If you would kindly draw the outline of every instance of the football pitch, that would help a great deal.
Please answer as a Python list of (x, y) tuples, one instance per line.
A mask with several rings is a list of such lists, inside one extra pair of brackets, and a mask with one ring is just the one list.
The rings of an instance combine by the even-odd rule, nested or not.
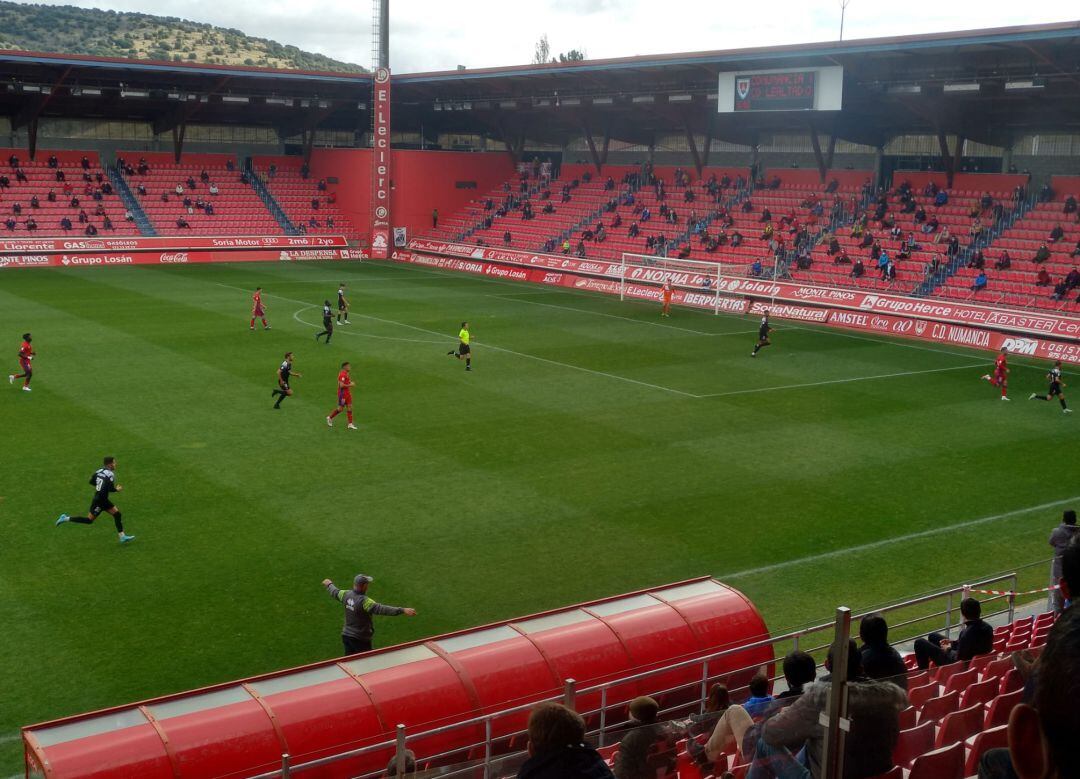
[[(314, 263), (11, 271), (0, 274), (0, 337), (6, 374), (15, 370), (19, 336), (29, 329), (38, 355), (32, 393), (2, 384), (3, 458), (0, 504), (0, 776), (20, 769), (19, 725), (337, 656), (342, 611), (319, 584), (327, 576), (343, 586), (359, 571), (376, 577), (370, 593), (381, 602), (416, 607), (419, 616), (377, 622), (378, 646), (709, 573), (748, 593), (775, 631), (829, 615), (836, 605), (867, 606), (1048, 557), (1047, 535), (1080, 491), (1077, 469), (1080, 419), (1026, 396), (1046, 390), (1046, 364), (1012, 359), (1009, 404), (979, 377), (992, 366), (993, 355), (777, 322), (772, 345), (752, 360), (757, 320), (678, 310), (662, 321), (656, 305), (393, 265)], [(58, 513), (85, 514), (92, 492), (86, 481), (105, 455), (115, 455), (125, 527), (137, 540), (122, 547), (105, 515), (94, 526), (53, 525)], [(323, 421), (335, 404), (337, 370), (346, 359), (353, 365), (358, 432)], [(328, 345), (315, 343), (323, 299), (332, 299), (345, 280), (354, 312)], [(276, 369), (286, 351), (295, 352), (294, 396), (272, 410)], [(463, 319), (472, 326), (474, 371), (448, 356)], [(272, 329), (249, 332), (250, 295), (262, 285)]]

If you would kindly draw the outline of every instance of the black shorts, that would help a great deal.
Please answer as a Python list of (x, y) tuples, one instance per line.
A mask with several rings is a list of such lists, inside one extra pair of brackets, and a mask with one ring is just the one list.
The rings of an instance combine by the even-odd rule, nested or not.
[(469, 344), (459, 344), (458, 351), (458, 355), (465, 355), (470, 354), (471, 350)]
[(290, 387), (288, 382), (279, 381), (279, 388), (282, 390), (287, 392), (290, 391)]
[(323, 317), (323, 326), (325, 330), (333, 330), (333, 325), (334, 321), (332, 317)]
[(105, 500), (95, 500), (93, 501), (89, 510), (89, 515), (95, 518), (99, 516), (103, 511), (107, 512), (115, 507), (113, 503), (107, 499)]
[(1048, 393), (1048, 397), (1058, 396), (1062, 395), (1062, 388), (1060, 383), (1055, 382), (1050, 385)]
[(347, 309), (347, 305), (343, 302), (339, 301), (338, 306), (338, 311), (346, 311)]

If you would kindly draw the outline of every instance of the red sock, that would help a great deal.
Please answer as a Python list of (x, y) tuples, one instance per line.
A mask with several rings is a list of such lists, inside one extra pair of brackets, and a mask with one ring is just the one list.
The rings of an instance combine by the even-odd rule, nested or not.
[(24, 378), (28, 375), (26, 374), (18, 374), (14, 375), (15, 380), (16, 379), (20, 379)]
[(268, 325), (267, 321), (265, 318), (261, 318), (263, 319), (261, 320), (264, 327), (267, 327)]
[(254, 316), (250, 321), (250, 327), (253, 328), (254, 328), (255, 320)]
[(335, 409), (329, 416), (330, 419), (334, 419), (337, 415), (339, 415), (341, 410), (340, 409)]
[(1006, 398), (1007, 394), (1007, 388), (1005, 384), (1001, 384), (1001, 396)]
[(354, 420), (353, 413), (350, 409), (348, 412), (347, 410), (347, 419), (349, 424), (353, 424)]

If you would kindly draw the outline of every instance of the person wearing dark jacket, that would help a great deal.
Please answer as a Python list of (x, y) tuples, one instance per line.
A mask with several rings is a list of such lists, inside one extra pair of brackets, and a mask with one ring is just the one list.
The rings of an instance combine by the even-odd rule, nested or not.
[(955, 644), (938, 633), (932, 633), (925, 639), (917, 639), (913, 645), (919, 669), (925, 670), (931, 661), (939, 666), (958, 661), (968, 661), (977, 655), (989, 653), (993, 648), (993, 627), (981, 619), (981, 604), (977, 599), (968, 597), (961, 602), (961, 613), (965, 621)]
[(597, 751), (585, 743), (585, 721), (580, 715), (566, 707), (554, 702), (542, 702), (532, 708), (527, 725), (528, 739), (527, 751), (529, 756), (516, 775), (518, 779), (613, 779), (613, 774)]
[[(860, 653), (853, 639), (848, 642), (848, 715), (851, 725), (845, 743), (843, 779), (865, 779), (888, 771), (892, 766), (892, 753), (899, 736), (899, 712), (908, 705), (906, 693), (894, 684), (869, 680), (862, 673)], [(800, 698), (764, 723), (747, 779), (770, 775), (789, 775), (789, 769), (798, 764), (795, 754), (805, 747), (805, 761), (811, 777), (818, 779), (822, 776), (822, 758), (826, 730), (820, 724), (821, 715), (827, 713), (830, 684), (821, 681), (808, 685)]]
[(341, 602), (345, 609), (345, 620), (342, 632), (342, 638), (345, 654), (348, 655), (371, 650), (374, 630), (372, 616), (415, 616), (417, 612), (413, 608), (382, 605), (367, 596), (368, 585), (373, 581), (372, 577), (359, 573), (354, 579), (354, 587), (350, 590), (339, 590), (330, 579), (325, 579), (322, 584), (334, 599)]
[[(1049, 544), (1054, 550), (1051, 574), (1051, 586), (1058, 584), (1062, 577), (1062, 563), (1065, 550), (1073, 540), (1080, 537), (1078, 530), (1076, 510), (1066, 510), (1063, 514), (1062, 523), (1051, 532), (1049, 539)], [(1051, 595), (1052, 607), (1055, 612), (1059, 614), (1064, 610), (1064, 599), (1060, 590), (1052, 590)]]
[(863, 644), (860, 651), (864, 674), (871, 679), (893, 682), (905, 690), (907, 689), (907, 670), (900, 655), (888, 642), (888, 628), (886, 620), (880, 614), (869, 614), (861, 620), (859, 634)]
[(666, 776), (675, 770), (676, 760), (676, 740), (667, 724), (658, 722), (659, 705), (652, 697), (643, 696), (634, 699), (628, 706), (631, 719), (629, 732), (621, 739), (614, 766), (615, 779), (653, 779), (657, 776)]

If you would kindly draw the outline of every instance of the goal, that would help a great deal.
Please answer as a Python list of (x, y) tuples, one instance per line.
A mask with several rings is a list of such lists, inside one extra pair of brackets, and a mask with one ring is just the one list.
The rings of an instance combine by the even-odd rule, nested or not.
[[(697, 308), (712, 308), (715, 313), (736, 311), (740, 306), (734, 304), (743, 300), (741, 291), (730, 291), (732, 277), (750, 278), (749, 265), (745, 262), (707, 261), (661, 257), (631, 253), (623, 253), (619, 273), (619, 293), (622, 300), (628, 297), (642, 297), (637, 288), (643, 286), (656, 288), (668, 283), (682, 292), (681, 297)], [(776, 261), (771, 258), (762, 274), (767, 279), (775, 278), (777, 272)]]

